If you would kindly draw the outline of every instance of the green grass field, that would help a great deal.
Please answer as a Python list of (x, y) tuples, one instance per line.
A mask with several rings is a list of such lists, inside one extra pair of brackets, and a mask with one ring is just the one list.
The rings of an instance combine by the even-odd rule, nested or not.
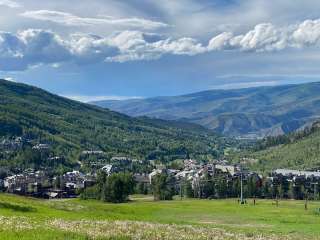
[(307, 212), (304, 208), (304, 201), (280, 201), (279, 206), (275, 206), (273, 201), (267, 200), (258, 200), (255, 207), (249, 199), (247, 206), (239, 206), (236, 200), (179, 200), (160, 202), (155, 202), (149, 197), (135, 195), (130, 203), (120, 204), (109, 204), (96, 201), (83, 201), (78, 199), (62, 200), (41, 200), (21, 197), (5, 194), (0, 194), (0, 239), (30, 239), (34, 240), (53, 239), (142, 239), (150, 240), (157, 239), (265, 239), (320, 239), (320, 202), (309, 202)]

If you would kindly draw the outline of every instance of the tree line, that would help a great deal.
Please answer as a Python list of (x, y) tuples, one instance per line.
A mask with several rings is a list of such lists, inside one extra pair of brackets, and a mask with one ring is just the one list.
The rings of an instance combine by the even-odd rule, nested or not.
[(264, 150), (271, 147), (280, 145), (285, 144), (293, 143), (294, 142), (302, 139), (311, 135), (316, 132), (320, 131), (320, 122), (315, 122), (309, 127), (307, 127), (302, 130), (283, 135), (275, 136), (269, 136), (259, 141), (252, 147), (254, 151), (257, 151)]
[[(187, 198), (215, 199), (240, 198), (241, 184), (240, 177), (231, 178), (221, 174), (214, 177), (207, 175), (199, 181), (192, 182), (185, 179), (178, 181), (172, 175), (163, 173), (155, 175), (152, 179), (151, 184), (147, 185), (142, 183), (137, 184), (134, 180), (132, 173), (118, 173), (108, 176), (104, 173), (100, 173), (96, 185), (86, 189), (81, 193), (81, 199), (98, 199), (102, 201), (117, 203), (125, 202), (129, 200), (129, 195), (134, 193), (145, 194), (153, 194), (155, 200), (159, 201), (164, 200), (172, 200), (175, 195)], [(257, 175), (251, 175), (244, 178), (243, 185), (243, 194), (245, 198), (283, 199), (295, 199), (297, 200), (319, 198), (319, 185), (313, 185), (312, 183), (303, 181), (302, 180), (294, 182), (282, 177), (275, 177), (271, 182), (270, 178), (261, 178)]]

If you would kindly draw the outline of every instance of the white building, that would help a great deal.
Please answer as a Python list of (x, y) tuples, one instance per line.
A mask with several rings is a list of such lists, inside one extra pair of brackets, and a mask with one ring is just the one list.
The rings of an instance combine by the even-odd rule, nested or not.
[(298, 170), (282, 169), (277, 169), (272, 172), (277, 175), (287, 176), (285, 177), (296, 176), (304, 176), (305, 178), (309, 178), (313, 177), (320, 178), (320, 172), (318, 171), (302, 171)]

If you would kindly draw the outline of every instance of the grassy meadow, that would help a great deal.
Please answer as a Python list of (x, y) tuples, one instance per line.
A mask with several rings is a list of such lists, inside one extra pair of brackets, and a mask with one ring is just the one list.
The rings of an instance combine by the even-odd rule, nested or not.
[(304, 210), (304, 201), (280, 201), (278, 208), (272, 200), (258, 200), (255, 207), (250, 199), (247, 205), (240, 206), (235, 199), (223, 200), (188, 200), (190, 199), (159, 202), (154, 202), (150, 196), (133, 196), (131, 202), (123, 204), (110, 204), (97, 201), (85, 201), (77, 199), (57, 200), (43, 200), (28, 198), (5, 194), (0, 194), (0, 239), (30, 239), (34, 240), (53, 239), (112, 239), (116, 240), (125, 239), (143, 239), (147, 240), (160, 239), (239, 239), (247, 240), (260, 239), (320, 239), (320, 202), (309, 202), (308, 210)]

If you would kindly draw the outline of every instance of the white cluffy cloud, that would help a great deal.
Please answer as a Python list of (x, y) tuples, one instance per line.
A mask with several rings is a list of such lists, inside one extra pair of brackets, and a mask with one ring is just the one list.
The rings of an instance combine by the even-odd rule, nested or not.
[(287, 48), (299, 48), (318, 45), (320, 38), (320, 19), (315, 20), (308, 20), (296, 25), (291, 25), (286, 27), (278, 28), (269, 23), (265, 23), (256, 25), (255, 28), (242, 35), (235, 35), (231, 32), (225, 32), (211, 39), (208, 46), (208, 51), (225, 50), (234, 50), (236, 49), (246, 51), (256, 51), (260, 52), (265, 51), (272, 51), (281, 50)]
[(153, 42), (146, 41), (143, 33), (127, 31), (120, 34), (111, 41), (120, 48), (120, 54), (112, 57), (107, 57), (107, 61), (125, 62), (125, 61), (157, 59), (166, 54), (181, 55), (187, 55), (191, 56), (207, 52), (222, 51), (253, 51), (257, 52), (278, 51), (288, 48), (300, 48), (319, 45), (320, 39), (320, 19), (317, 20), (306, 20), (300, 24), (279, 28), (269, 23), (264, 23), (256, 25), (252, 30), (240, 35), (236, 35), (231, 32), (224, 32), (214, 37), (209, 41), (208, 45), (204, 45), (193, 38), (167, 39), (160, 40)]
[(206, 48), (192, 39), (185, 38), (174, 40), (168, 39), (162, 40), (159, 36), (152, 34), (147, 34), (137, 31), (126, 31), (104, 38), (96, 35), (80, 34), (73, 34), (64, 39), (57, 34), (50, 31), (35, 29), (28, 29), (14, 34), (6, 32), (0, 32), (0, 70), (10, 71), (19, 70), (23, 70), (33, 65), (46, 64), (50, 64), (56, 66), (63, 62), (74, 62), (78, 64), (85, 64), (109, 61), (116, 61), (120, 62), (137, 60), (156, 59), (160, 57), (164, 54), (193, 55), (206, 51)]
[(18, 3), (14, 1), (10, 0), (0, 0), (0, 6), (4, 6), (12, 8), (17, 8), (21, 7), (21, 4)]
[(14, 34), (6, 32), (0, 32), (0, 70), (11, 71), (24, 70), (31, 66), (42, 64), (50, 64), (53, 66), (59, 66), (59, 63), (68, 62), (74, 62), (78, 64), (83, 64), (94, 63), (104, 61), (107, 56), (112, 56), (118, 53), (118, 47), (111, 45), (110, 40), (96, 36), (88, 35), (71, 35), (68, 39), (64, 39), (57, 34), (50, 31), (35, 29), (28, 29)]
[(36, 11), (27, 11), (21, 14), (21, 16), (33, 19), (47, 21), (70, 26), (84, 26), (107, 25), (114, 25), (120, 27), (137, 28), (151, 30), (168, 27), (169, 26), (165, 23), (135, 17), (131, 18), (116, 18), (109, 16), (102, 16), (98, 18), (84, 17), (77, 16), (70, 13), (57, 11), (45, 10), (38, 10)]
[(288, 48), (302, 48), (312, 46), (318, 46), (320, 41), (320, 19), (316, 20), (307, 20), (299, 24), (279, 28), (269, 23), (258, 24), (251, 30), (238, 36), (231, 32), (224, 32), (212, 38), (206, 46), (193, 38), (180, 38), (176, 39), (168, 38), (154, 34), (145, 33), (140, 31), (124, 31), (105, 37), (95, 35), (83, 34), (72, 34), (63, 38), (59, 35), (53, 32), (43, 30), (31, 29), (20, 31), (16, 34), (5, 32), (0, 32), (0, 70), (23, 70), (31, 66), (42, 64), (50, 64), (53, 66), (58, 66), (64, 62), (73, 62), (77, 64), (85, 64), (101, 62), (121, 62), (143, 60), (152, 60), (157, 59), (165, 55), (183, 55), (192, 56), (208, 52), (223, 51), (252, 51), (256, 52), (275, 51), (279, 51)]
[(157, 59), (166, 54), (181, 55), (187, 55), (191, 56), (206, 52), (206, 47), (202, 46), (202, 44), (191, 38), (182, 38), (174, 40), (169, 38), (167, 39), (152, 39), (153, 35), (145, 34), (140, 32), (134, 31), (125, 31), (110, 39), (111, 43), (119, 48), (120, 51), (118, 55), (106, 58), (107, 61), (124, 62), (128, 61), (141, 60), (152, 60)]

